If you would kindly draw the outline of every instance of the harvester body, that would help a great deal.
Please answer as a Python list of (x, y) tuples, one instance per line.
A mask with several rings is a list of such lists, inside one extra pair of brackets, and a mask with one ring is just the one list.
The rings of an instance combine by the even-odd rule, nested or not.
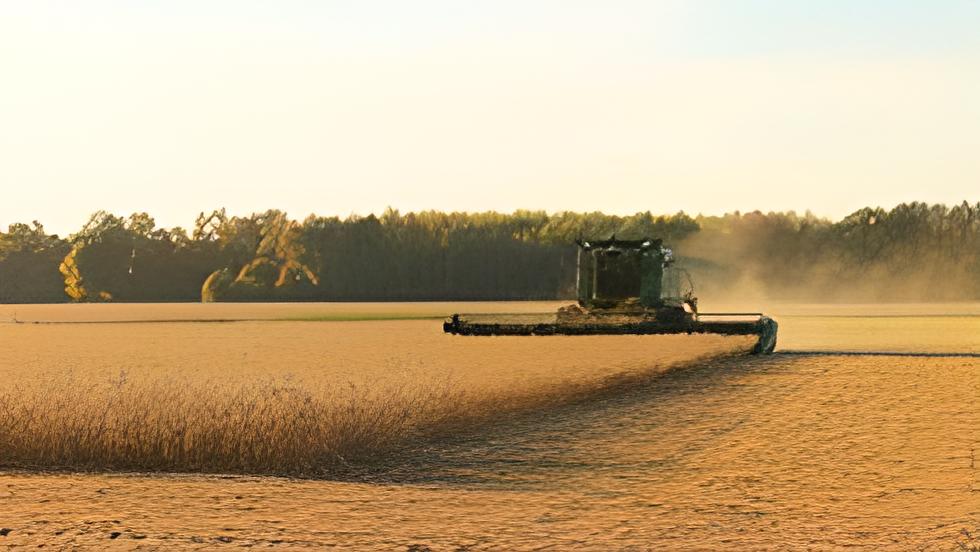
[(460, 335), (598, 335), (707, 333), (729, 335), (756, 335), (760, 337), (751, 352), (758, 354), (768, 354), (774, 350), (778, 325), (775, 321), (761, 313), (699, 313), (687, 271), (674, 266), (673, 252), (658, 239), (620, 240), (613, 238), (608, 240), (578, 242), (577, 283), (577, 303), (564, 307), (552, 314), (522, 314), (504, 315), (454, 314), (444, 324), (444, 332)]
[(651, 309), (661, 306), (664, 270), (671, 261), (671, 251), (662, 247), (661, 240), (623, 241), (608, 240), (603, 242), (579, 242), (577, 270), (577, 288), (578, 302), (581, 307), (591, 309), (614, 308), (634, 299), (644, 308)]

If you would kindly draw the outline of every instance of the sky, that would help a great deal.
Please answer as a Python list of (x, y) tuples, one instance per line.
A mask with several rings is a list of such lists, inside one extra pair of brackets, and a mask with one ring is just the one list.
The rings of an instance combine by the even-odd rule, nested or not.
[(150, 212), (161, 226), (191, 226), (197, 213), (225, 206), (232, 215), (281, 208), (293, 216), (366, 214), (386, 209), (509, 212), (516, 209), (713, 214), (735, 211), (807, 210), (836, 219), (867, 205), (888, 207), (911, 200), (952, 204), (980, 199), (980, 0), (909, 1), (905, 0), (641, 0), (349, 1), (149, 0), (0, 1), (0, 226), (36, 219), (63, 236), (79, 228), (93, 211)]

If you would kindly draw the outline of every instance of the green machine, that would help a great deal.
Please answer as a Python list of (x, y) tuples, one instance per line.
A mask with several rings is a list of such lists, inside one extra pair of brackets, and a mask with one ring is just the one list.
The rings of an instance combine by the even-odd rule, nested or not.
[(674, 265), (673, 253), (660, 239), (618, 240), (614, 237), (607, 240), (578, 240), (577, 285), (577, 303), (561, 308), (554, 314), (454, 314), (444, 322), (444, 331), (451, 334), (483, 336), (500, 335), (598, 335), (707, 333), (729, 335), (758, 335), (758, 340), (751, 352), (758, 354), (769, 354), (775, 349), (778, 323), (761, 313), (749, 312), (723, 313), (699, 313), (690, 278), (686, 271)]
[(577, 292), (579, 305), (584, 308), (599, 309), (622, 308), (633, 303), (647, 310), (664, 306), (664, 274), (673, 262), (671, 250), (663, 248), (661, 240), (647, 240), (629, 241), (613, 239), (595, 242), (578, 241)]

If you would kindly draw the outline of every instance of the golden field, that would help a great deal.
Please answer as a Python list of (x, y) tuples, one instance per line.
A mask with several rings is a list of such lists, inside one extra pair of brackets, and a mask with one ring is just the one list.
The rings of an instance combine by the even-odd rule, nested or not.
[[(649, 339), (609, 336), (531, 340), (516, 338), (459, 338), (442, 334), (437, 323), (427, 321), (338, 322), (254, 320), (258, 314), (299, 317), (422, 316), (427, 310), (403, 312), (401, 304), (383, 313), (354, 305), (350, 312), (315, 313), (285, 306), (272, 313), (246, 304), (208, 310), (208, 314), (226, 322), (190, 323), (180, 305), (142, 308), (143, 324), (116, 313), (137, 310), (131, 306), (97, 305), (88, 308), (62, 307), (70, 323), (3, 325), (4, 339), (18, 345), (8, 351), (0, 376), (7, 382), (0, 395), (0, 466), (20, 468), (235, 473), (323, 476), (365, 469), (432, 440), (504, 421), (507, 416), (585, 399), (697, 357), (733, 352), (748, 347), (749, 339), (667, 336)], [(72, 320), (73, 310), (97, 311), (98, 316)], [(596, 362), (613, 352), (614, 362)]]
[(741, 356), (752, 340), (706, 336), (647, 336), (468, 338), (443, 335), (437, 317), (452, 312), (529, 312), (553, 310), (554, 303), (499, 305), (110, 305), (2, 306), (0, 317), (25, 322), (0, 324), (3, 355), (0, 370), (0, 530), (0, 546), (162, 550), (214, 548), (456, 550), (611, 549), (784, 549), (967, 550), (980, 545), (980, 435), (980, 305), (775, 305), (765, 308), (780, 320), (780, 349), (770, 357)]

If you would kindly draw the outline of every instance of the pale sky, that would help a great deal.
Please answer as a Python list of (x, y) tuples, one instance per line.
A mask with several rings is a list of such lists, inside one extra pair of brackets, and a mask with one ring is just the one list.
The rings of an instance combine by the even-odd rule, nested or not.
[(807, 210), (836, 219), (862, 206), (917, 200), (951, 203), (980, 200), (980, 0), (747, 0), (349, 1), (86, 1), (0, 0), (0, 226), (36, 218), (61, 235), (75, 230), (98, 208), (122, 215), (147, 210), (164, 226), (190, 226), (197, 212), (225, 206), (235, 215), (279, 207), (295, 217), (380, 212), (389, 205), (404, 211), (428, 209), (507, 212), (517, 209), (714, 214), (737, 210)]

